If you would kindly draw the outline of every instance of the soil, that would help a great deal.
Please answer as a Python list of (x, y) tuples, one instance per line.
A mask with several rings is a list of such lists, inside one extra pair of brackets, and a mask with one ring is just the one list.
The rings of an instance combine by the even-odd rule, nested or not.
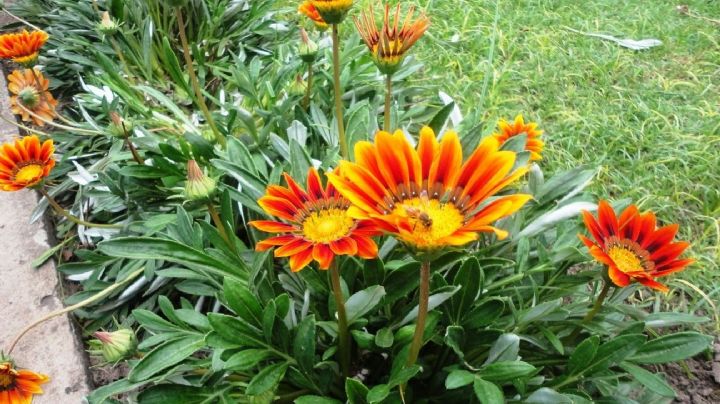
[(713, 347), (713, 356), (710, 361), (702, 355), (692, 359), (685, 361), (691, 377), (688, 377), (688, 373), (678, 363), (672, 363), (657, 367), (657, 370), (665, 373), (667, 381), (671, 384), (677, 394), (675, 403), (700, 404), (715, 404), (720, 403), (720, 338), (718, 338)]

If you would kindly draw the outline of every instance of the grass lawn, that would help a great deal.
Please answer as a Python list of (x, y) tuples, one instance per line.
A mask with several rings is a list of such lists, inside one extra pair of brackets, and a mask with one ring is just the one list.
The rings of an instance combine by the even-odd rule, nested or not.
[[(681, 14), (676, 9), (677, 1), (647, 1), (641, 0), (580, 2), (572, 0), (499, 1), (497, 26), (493, 28), (497, 2), (488, 0), (462, 0), (449, 2), (431, 1), (418, 3), (431, 18), (431, 28), (414, 53), (428, 65), (428, 72), (423, 79), (432, 82), (455, 98), (467, 118), (489, 122), (488, 133), (497, 118), (523, 113), (527, 119), (538, 121), (545, 131), (546, 151), (542, 165), (551, 172), (583, 164), (601, 167), (593, 186), (596, 194), (613, 199), (630, 198), (643, 209), (653, 209), (663, 221), (681, 223), (681, 236), (693, 244), (692, 253), (700, 262), (679, 277), (697, 285), (715, 301), (720, 291), (720, 123), (720, 26)], [(612, 42), (579, 34), (568, 29), (609, 34), (623, 38), (658, 38), (664, 45), (644, 51), (625, 49)], [(689, 1), (690, 10), (707, 17), (720, 18), (720, 9), (711, 1)], [(689, 309), (705, 302), (696, 293)], [(693, 293), (688, 286), (677, 280), (670, 283)], [(491, 65), (487, 59), (494, 40), (495, 46)]]

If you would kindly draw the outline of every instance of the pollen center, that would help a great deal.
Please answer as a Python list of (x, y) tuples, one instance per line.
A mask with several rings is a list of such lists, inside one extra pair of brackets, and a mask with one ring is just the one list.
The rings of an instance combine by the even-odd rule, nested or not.
[(42, 177), (44, 171), (42, 166), (38, 164), (29, 164), (20, 168), (15, 174), (14, 178), (16, 182), (23, 183), (30, 185), (35, 183), (39, 181)]
[(465, 217), (453, 203), (443, 203), (436, 199), (418, 198), (411, 198), (397, 204), (393, 210), (392, 214), (407, 218), (410, 226), (410, 232), (400, 234), (403, 239), (419, 248), (431, 248), (446, 245), (445, 238), (453, 234), (463, 226)]
[(607, 253), (616, 265), (619, 270), (625, 273), (629, 273), (643, 271), (644, 268), (642, 264), (642, 260), (632, 251), (626, 248), (619, 246), (614, 246), (609, 249)]
[(302, 232), (306, 239), (315, 242), (328, 242), (337, 240), (349, 234), (354, 225), (354, 220), (346, 214), (346, 209), (324, 209), (319, 211), (313, 212), (307, 216), (303, 222), (303, 228)]
[(15, 377), (14, 371), (10, 368), (10, 364), (6, 363), (0, 365), (0, 391), (6, 390), (6, 389), (14, 384), (16, 376)]

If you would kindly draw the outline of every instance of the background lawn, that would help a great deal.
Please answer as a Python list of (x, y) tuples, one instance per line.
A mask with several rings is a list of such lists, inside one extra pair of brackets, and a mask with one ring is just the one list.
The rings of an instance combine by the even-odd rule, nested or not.
[[(488, 121), (487, 133), (497, 118), (523, 113), (527, 119), (538, 121), (545, 132), (547, 147), (542, 165), (551, 172), (583, 164), (600, 167), (593, 188), (597, 195), (613, 199), (630, 198), (643, 209), (654, 209), (662, 221), (681, 223), (681, 236), (693, 244), (692, 253), (700, 262), (670, 283), (692, 295), (688, 303), (681, 293), (680, 307), (687, 302), (692, 309), (708, 302), (679, 279), (691, 281), (715, 301), (720, 290), (720, 220), (720, 25), (683, 15), (676, 10), (677, 1), (640, 0), (579, 2), (572, 0), (500, 1), (495, 25), (496, 2), (487, 0), (446, 1), (417, 2), (432, 18), (429, 33), (412, 52), (427, 64), (428, 70), (419, 80), (431, 82), (455, 98), (467, 119)], [(623, 38), (658, 38), (664, 45), (644, 51), (632, 51), (611, 42), (573, 32), (569, 28), (585, 32), (604, 33)], [(691, 11), (710, 18), (720, 18), (720, 9), (714, 1), (688, 1)], [(488, 58), (494, 40), (495, 45), (491, 64)]]

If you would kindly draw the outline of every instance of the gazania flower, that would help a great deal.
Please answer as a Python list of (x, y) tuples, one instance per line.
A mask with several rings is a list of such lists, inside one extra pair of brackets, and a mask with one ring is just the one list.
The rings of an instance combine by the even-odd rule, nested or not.
[(0, 59), (10, 59), (17, 63), (27, 66), (32, 66), (37, 60), (40, 49), (49, 38), (48, 34), (43, 31), (36, 31), (30, 32), (23, 30), (22, 32), (12, 33), (0, 35)]
[(421, 130), (417, 149), (413, 149), (401, 130), (392, 134), (382, 131), (377, 133), (374, 144), (369, 142), (358, 142), (355, 146), (355, 162), (341, 161), (339, 174), (329, 174), (329, 179), (342, 195), (354, 204), (349, 213), (353, 218), (370, 220), (379, 228), (394, 235), (417, 252), (424, 253), (450, 246), (459, 246), (477, 239), (477, 232), (493, 232), (500, 238), (506, 238), (507, 232), (492, 226), (494, 222), (517, 211), (532, 197), (521, 193), (490, 198), (526, 173), (527, 168), (512, 170), (516, 157), (515, 152), (499, 150), (499, 143), (492, 137), (486, 137), (465, 162), (458, 136), (454, 131), (447, 131), (439, 143), (429, 126)]
[(583, 211), (583, 218), (586, 226), (594, 241), (582, 235), (578, 235), (594, 258), (608, 266), (608, 277), (617, 287), (625, 287), (633, 280), (652, 288), (665, 292), (669, 289), (654, 279), (682, 270), (694, 261), (693, 259), (677, 259), (690, 244), (684, 241), (672, 242), (678, 230), (677, 223), (656, 229), (656, 218), (653, 212), (640, 213), (635, 205), (631, 205), (618, 216), (606, 201), (600, 201), (597, 220), (588, 211)]
[(525, 123), (522, 115), (518, 114), (515, 118), (514, 122), (509, 122), (503, 119), (501, 119), (498, 123), (499, 132), (493, 133), (493, 136), (502, 144), (514, 136), (522, 134), (526, 134), (527, 138), (525, 149), (531, 153), (531, 160), (542, 160), (541, 153), (544, 147), (544, 142), (539, 139), (543, 132), (542, 130), (537, 130), (537, 123), (531, 122)]
[(291, 270), (295, 272), (305, 267), (314, 259), (321, 269), (328, 269), (336, 255), (356, 255), (367, 259), (374, 258), (377, 254), (377, 246), (371, 238), (379, 233), (369, 222), (355, 220), (348, 215), (349, 201), (338, 194), (333, 185), (328, 183), (324, 189), (320, 177), (315, 169), (311, 168), (308, 172), (307, 181), (307, 192), (288, 175), (284, 175), (288, 187), (274, 185), (268, 186), (267, 193), (257, 202), (267, 212), (283, 221), (258, 220), (248, 223), (263, 232), (282, 234), (260, 241), (256, 246), (256, 250), (263, 251), (273, 247), (278, 247), (274, 253), (276, 257), (288, 257)]
[[(11, 110), (14, 114), (19, 115), (23, 121), (28, 121), (32, 120), (35, 125), (43, 127), (46, 124), (39, 117), (49, 120), (53, 120), (56, 115), (55, 107), (57, 106), (57, 102), (48, 90), (49, 82), (37, 68), (34, 74), (31, 69), (14, 70), (8, 77), (8, 89), (14, 95), (10, 97)], [(37, 116), (31, 115), (28, 110), (37, 115)]]
[(353, 3), (353, 0), (309, 0), (311, 4), (317, 11), (325, 23), (330, 24), (338, 24), (342, 22), (346, 16)]
[(383, 24), (379, 32), (376, 25), (372, 5), (367, 11), (362, 13), (361, 18), (353, 18), (360, 35), (372, 53), (375, 63), (384, 74), (392, 74), (399, 66), (405, 54), (416, 41), (422, 36), (429, 26), (429, 19), (422, 13), (415, 21), (411, 22), (414, 14), (414, 6), (410, 7), (403, 21), (402, 26), (399, 26), (400, 20), (400, 3), (397, 6), (393, 21), (390, 20), (390, 6), (386, 3)]
[(314, 6), (310, 0), (305, 0), (300, 4), (298, 8), (298, 12), (304, 15), (314, 22), (315, 26), (320, 30), (324, 30), (327, 29), (328, 25), (323, 19)]
[(12, 362), (6, 361), (0, 356), (0, 403), (5, 404), (28, 404), (32, 402), (32, 396), (35, 394), (42, 394), (44, 390), (39, 386), (49, 381), (48, 376), (24, 369), (20, 370), (16, 369)]
[(44, 178), (48, 175), (56, 163), (52, 156), (54, 149), (52, 140), (47, 140), (41, 145), (39, 138), (35, 135), (17, 139), (14, 143), (5, 143), (0, 146), (0, 189), (7, 191), (15, 191), (38, 184)]

